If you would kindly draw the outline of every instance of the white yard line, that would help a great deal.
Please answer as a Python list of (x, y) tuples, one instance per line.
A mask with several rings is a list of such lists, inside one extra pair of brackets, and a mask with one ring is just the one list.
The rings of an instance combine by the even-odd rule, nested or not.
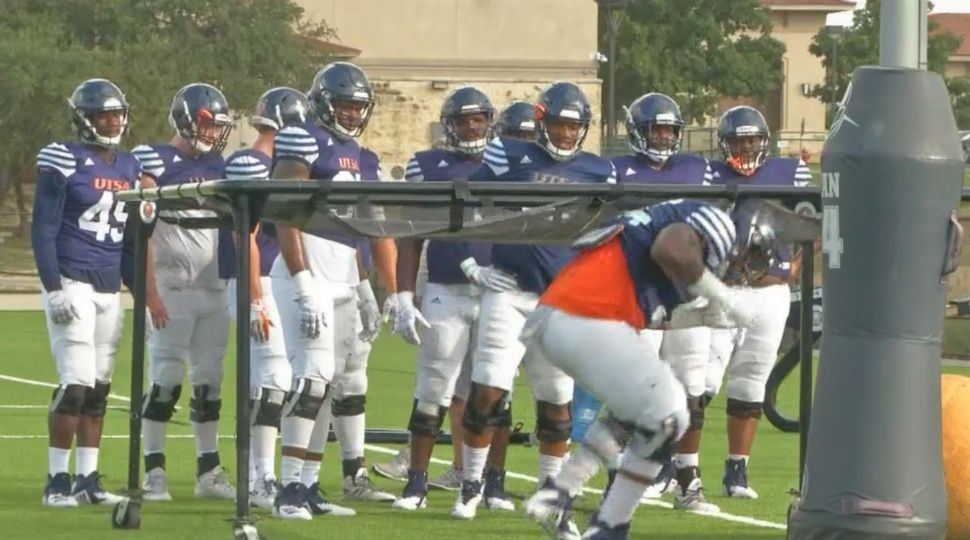
[[(759, 527), (780, 530), (787, 530), (786, 524), (722, 512), (712, 513), (690, 512), (695, 515)], [(0, 380), (45, 387), (56, 388), (56, 384), (40, 381), (26, 379), (0, 374)], [(47, 435), (0, 435), (0, 440), (21, 440), (48, 439)], [(366, 444), (364, 449), (377, 453), (389, 455), (396, 455), (398, 450), (378, 445)], [(673, 504), (664, 501), (646, 498), (641, 500), (641, 504), (668, 509), (673, 509)], [(538, 478), (508, 470), (507, 477), (538, 484)], [(127, 434), (121, 435), (106, 435), (101, 438), (109, 440), (130, 438)], [(169, 434), (166, 438), (177, 439), (189, 439), (194, 436), (190, 434), (179, 435)], [(433, 457), (430, 462), (441, 465), (451, 466), (451, 462)], [(585, 493), (602, 495), (603, 491), (599, 489), (589, 488), (584, 488)], [(125, 401), (131, 400), (127, 397), (110, 394), (109, 397)], [(0, 408), (6, 407), (11, 408), (15, 407), (30, 408), (35, 406), (0, 406)], [(222, 435), (219, 439), (234, 439), (234, 436)]]

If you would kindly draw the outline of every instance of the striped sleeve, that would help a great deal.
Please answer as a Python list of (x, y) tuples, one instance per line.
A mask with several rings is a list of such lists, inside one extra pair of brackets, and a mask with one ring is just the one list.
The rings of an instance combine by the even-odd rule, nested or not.
[(320, 151), (317, 139), (302, 126), (289, 126), (277, 132), (274, 139), (274, 159), (291, 159), (301, 161), (309, 167), (318, 159)]
[(705, 171), (703, 179), (702, 185), (711, 185), (713, 181), (713, 172), (710, 163), (707, 159), (704, 159), (705, 165)]
[(37, 157), (37, 167), (40, 172), (56, 172), (65, 178), (70, 177), (76, 170), (76, 159), (72, 152), (65, 145), (58, 143), (51, 143), (41, 149)]
[(691, 226), (702, 236), (713, 251), (719, 261), (727, 261), (736, 240), (736, 231), (732, 220), (725, 212), (708, 205), (700, 205), (687, 215), (686, 222)]
[(252, 155), (240, 154), (231, 157), (226, 166), (225, 173), (226, 178), (230, 180), (264, 180), (269, 178), (269, 171), (266, 165), (260, 160)]
[(500, 176), (509, 171), (509, 161), (503, 144), (501, 138), (494, 138), (485, 148), (483, 161), (494, 174), (496, 176)]
[(794, 186), (799, 187), (807, 186), (812, 180), (812, 175), (811, 171), (804, 160), (799, 159), (799, 162), (795, 172), (794, 181)]
[(412, 156), (407, 165), (405, 173), (405, 180), (411, 182), (419, 182), (424, 181), (424, 178), (422, 169), (416, 155)]
[(150, 146), (146, 145), (139, 145), (132, 150), (132, 154), (140, 164), (142, 173), (157, 179), (165, 173), (165, 165), (163, 160), (156, 150)]

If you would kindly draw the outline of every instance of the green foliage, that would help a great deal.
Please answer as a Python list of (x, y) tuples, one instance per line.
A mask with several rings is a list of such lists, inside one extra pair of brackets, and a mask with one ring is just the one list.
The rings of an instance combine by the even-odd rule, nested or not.
[(334, 35), (326, 23), (310, 21), (292, 0), (59, 0), (0, 0), (0, 65), (7, 66), (0, 80), (0, 122), (7, 137), (0, 158), (0, 170), (14, 171), (14, 176), (29, 176), (37, 150), (52, 139), (72, 137), (65, 101), (79, 82), (96, 76), (110, 79), (123, 89), (131, 105), (131, 132), (127, 143), (169, 139), (171, 131), (167, 121), (170, 100), (179, 87), (192, 82), (208, 82), (220, 88), (238, 114), (252, 109), (260, 93), (273, 86), (286, 85), (304, 89), (317, 69), (328, 60), (315, 41)]
[[(879, 54), (881, 0), (869, 0), (863, 9), (855, 11), (853, 25), (847, 28), (839, 35), (833, 35), (823, 28), (813, 38), (809, 51), (821, 60), (829, 75), (824, 84), (814, 86), (811, 94), (826, 104), (838, 102), (844, 93), (854, 69), (860, 66), (879, 64)], [(937, 25), (931, 20), (928, 25), (929, 35), (927, 47), (927, 57), (928, 69), (943, 74), (948, 57), (961, 45), (961, 37), (949, 33), (937, 32)], [(956, 108), (958, 99), (963, 96), (964, 121), (961, 126), (970, 126), (970, 96), (967, 92), (968, 84), (948, 81)]]
[[(680, 0), (676, 2), (665, 0), (637, 0), (622, 13), (617, 42), (617, 104), (627, 104), (644, 93), (654, 91), (666, 93), (677, 99), (687, 122), (697, 121), (715, 112), (718, 96), (751, 96), (761, 98), (781, 82), (781, 59), (785, 51), (784, 44), (770, 36), (770, 17), (760, 0)], [(608, 50), (606, 16), (601, 16), (601, 50)], [(600, 75), (606, 81), (608, 64), (603, 64)]]

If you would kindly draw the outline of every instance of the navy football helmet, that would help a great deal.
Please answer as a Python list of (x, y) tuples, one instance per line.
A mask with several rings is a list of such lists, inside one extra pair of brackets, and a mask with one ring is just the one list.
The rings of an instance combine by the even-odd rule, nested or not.
[(500, 114), (495, 124), (494, 130), (498, 136), (502, 136), (534, 140), (536, 128), (535, 119), (535, 105), (524, 101), (515, 101), (505, 108)]
[[(495, 111), (487, 95), (478, 89), (470, 86), (455, 89), (445, 100), (440, 111), (440, 121), (444, 129), (447, 142), (452, 149), (468, 155), (480, 155), (484, 150), (490, 137)], [(473, 137), (470, 141), (465, 139), (469, 134), (461, 134), (457, 121), (460, 117), (473, 114), (482, 114), (486, 116), (487, 123), (479, 133), (470, 134)]]
[(229, 112), (229, 105), (223, 93), (212, 85), (201, 83), (192, 83), (181, 88), (174, 97), (170, 109), (169, 121), (179, 136), (185, 140), (199, 153), (221, 153), (225, 147), (233, 125)]
[[(682, 131), (684, 124), (679, 107), (673, 99), (666, 95), (659, 93), (648, 93), (636, 99), (627, 110), (626, 125), (630, 147), (635, 152), (645, 156), (654, 162), (662, 164), (680, 149)], [(652, 132), (656, 126), (671, 126), (670, 135)]]
[[(74, 91), (68, 102), (72, 112), (72, 121), (81, 140), (89, 144), (106, 148), (116, 147), (120, 143), (127, 131), (129, 106), (123, 93), (116, 85), (105, 79), (91, 79), (81, 83)], [(121, 130), (115, 135), (107, 135), (99, 133), (94, 120), (97, 115), (113, 111), (122, 111)]]
[[(585, 94), (578, 86), (571, 82), (555, 82), (541, 93), (535, 108), (536, 134), (536, 142), (541, 146), (555, 159), (561, 161), (567, 161), (571, 159), (579, 152), (586, 137), (592, 117), (591, 107)], [(550, 137), (547, 124), (551, 120), (579, 123), (579, 130), (575, 140), (569, 148), (564, 149), (554, 144)]]
[(770, 136), (770, 131), (764, 117), (757, 109), (747, 106), (736, 106), (726, 111), (720, 119), (717, 133), (719, 146), (729, 166), (742, 175), (747, 176), (753, 175), (765, 162), (768, 156)]
[[(359, 137), (363, 132), (370, 118), (375, 101), (372, 87), (367, 77), (359, 67), (349, 62), (333, 62), (321, 69), (314, 78), (311, 88), (307, 95), (315, 117), (320, 125), (342, 139)], [(344, 125), (337, 120), (334, 103), (339, 101), (359, 104), (362, 108), (359, 119), (352, 125)]]
[(730, 213), (735, 226), (737, 239), (731, 253), (730, 274), (742, 284), (755, 282), (763, 276), (776, 261), (784, 224), (783, 214), (792, 212), (770, 202), (756, 199), (746, 199), (736, 203)]
[(303, 93), (288, 87), (277, 87), (267, 91), (258, 100), (255, 113), (250, 119), (250, 124), (257, 129), (264, 129), (279, 130), (286, 126), (305, 123), (309, 119), (310, 109), (309, 102)]

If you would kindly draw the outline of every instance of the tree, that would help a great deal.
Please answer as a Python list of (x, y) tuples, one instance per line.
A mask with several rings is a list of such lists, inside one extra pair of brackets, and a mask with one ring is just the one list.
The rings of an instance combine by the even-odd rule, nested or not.
[[(716, 112), (717, 99), (721, 96), (748, 96), (762, 98), (782, 81), (781, 61), (785, 48), (783, 44), (770, 36), (771, 27), (769, 14), (759, 0), (681, 0), (674, 2), (667, 0), (636, 0), (622, 15), (617, 41), (617, 103), (627, 103), (649, 91), (663, 92), (676, 98), (687, 122), (696, 122)], [(605, 17), (601, 17), (601, 38), (606, 41)], [(606, 66), (601, 66), (604, 77)]]
[(71, 137), (71, 125), (65, 101), (78, 83), (88, 78), (105, 77), (120, 85), (131, 105), (130, 144), (166, 140), (172, 135), (167, 118), (170, 99), (181, 86), (193, 82), (207, 82), (219, 86), (236, 112), (244, 114), (253, 108), (259, 95), (270, 87), (284, 85), (305, 89), (314, 73), (328, 60), (318, 41), (334, 35), (324, 22), (307, 20), (302, 9), (291, 0), (72, 0), (0, 0), (0, 64), (6, 67), (0, 79), (0, 124), (5, 132), (4, 151), (0, 153), (0, 169), (15, 181), (31, 178), (37, 151), (53, 139)]
[[(823, 28), (813, 38), (809, 51), (817, 57), (821, 58), (823, 65), (830, 74), (825, 83), (813, 87), (812, 94), (825, 104), (837, 103), (842, 97), (856, 67), (879, 64), (879, 52), (881, 0), (868, 0), (863, 9), (855, 11), (853, 25), (845, 29), (841, 34), (833, 35)], [(929, 70), (943, 74), (948, 58), (961, 44), (961, 38), (951, 33), (938, 32), (936, 24), (930, 19), (928, 26), (929, 35), (927, 47), (927, 61)], [(967, 95), (967, 85), (948, 80), (956, 109), (959, 95), (953, 93), (954, 87), (965, 96), (963, 108), (970, 108), (970, 95)], [(833, 56), (837, 63), (833, 65)], [(928, 9), (932, 9), (931, 3)]]
[(950, 93), (953, 104), (953, 109), (957, 124), (960, 129), (970, 130), (970, 77), (959, 77), (947, 79), (947, 86)]

